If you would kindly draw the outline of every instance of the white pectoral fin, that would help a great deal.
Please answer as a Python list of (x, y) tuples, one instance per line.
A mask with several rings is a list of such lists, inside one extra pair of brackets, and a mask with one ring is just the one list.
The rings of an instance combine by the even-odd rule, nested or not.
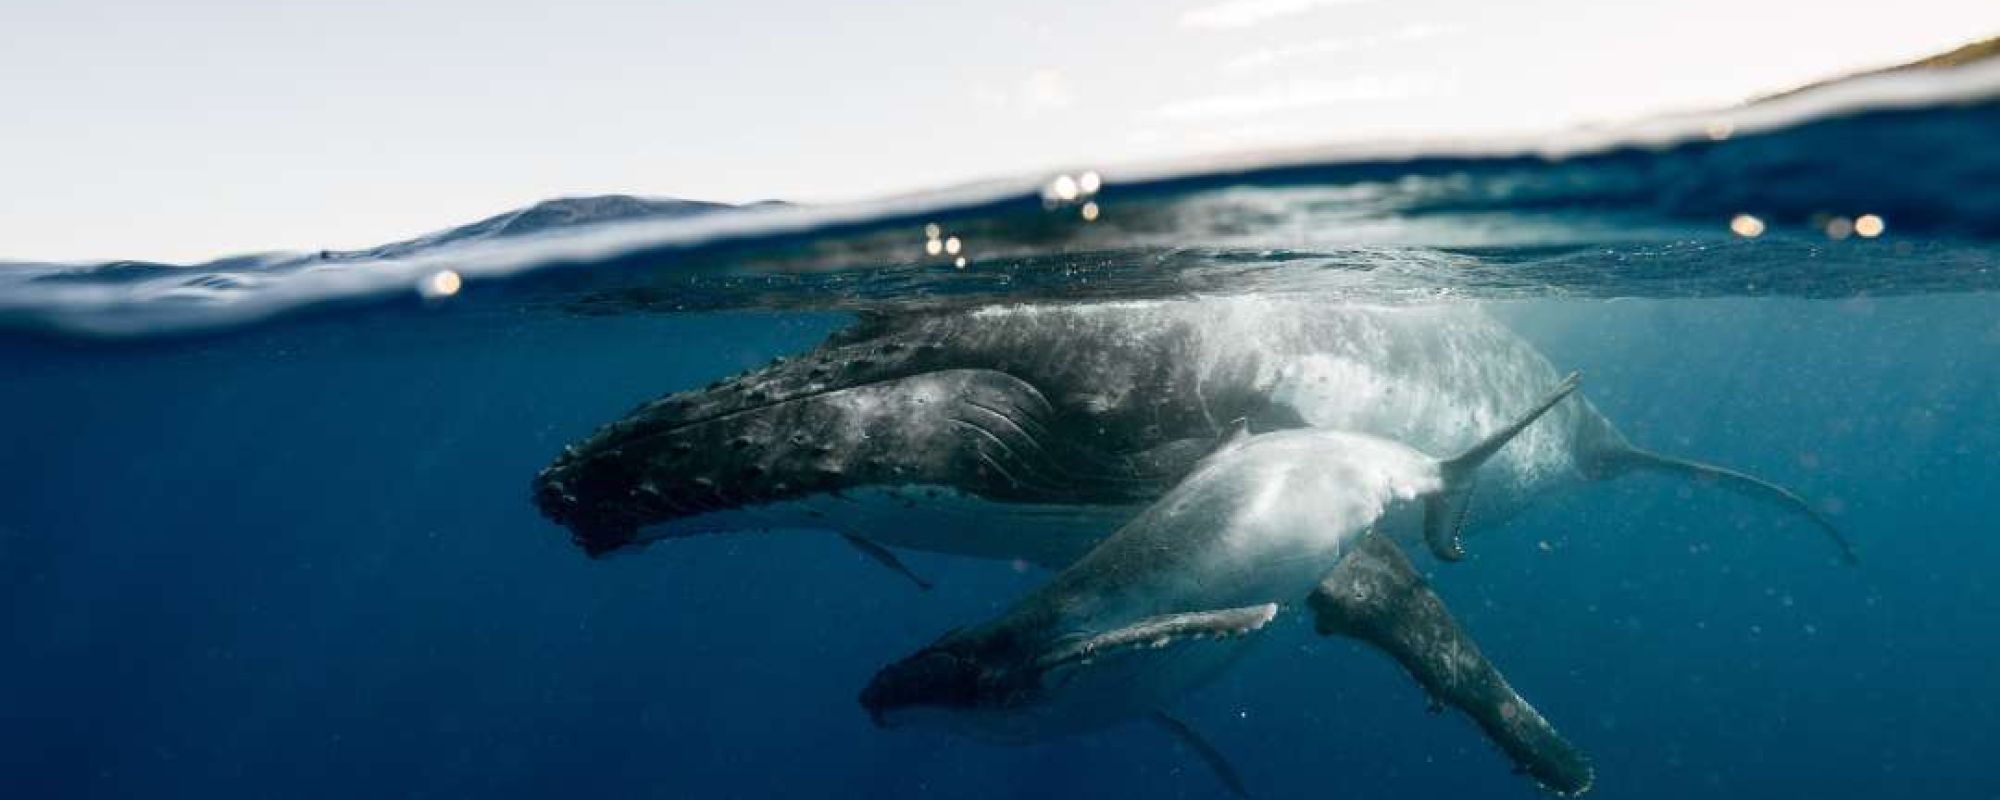
[(1079, 662), (1110, 654), (1141, 649), (1161, 649), (1181, 642), (1242, 636), (1262, 629), (1275, 618), (1278, 606), (1272, 603), (1230, 609), (1170, 614), (1150, 617), (1117, 629), (1070, 642), (1042, 656), (1040, 666), (1046, 668)]
[(1572, 372), (1538, 404), (1508, 425), (1496, 431), (1457, 456), (1438, 462), (1443, 486), (1425, 500), (1424, 536), (1429, 547), (1440, 560), (1457, 561), (1464, 557), (1459, 535), (1470, 500), (1473, 484), (1479, 467), (1513, 439), (1575, 390), (1580, 382), (1580, 374)]

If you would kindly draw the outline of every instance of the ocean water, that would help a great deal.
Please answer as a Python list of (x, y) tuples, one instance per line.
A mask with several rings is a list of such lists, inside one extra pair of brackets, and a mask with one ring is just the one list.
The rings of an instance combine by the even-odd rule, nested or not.
[[(530, 480), (565, 447), (641, 403), (800, 352), (865, 316), (969, 307), (1266, 294), (1330, 304), (1478, 304), (1564, 369), (1582, 370), (1590, 399), (1636, 443), (1741, 468), (1794, 486), (1857, 541), (1861, 564), (1848, 567), (1807, 527), (1711, 487), (1637, 475), (1546, 498), (1474, 543), (1467, 563), (1427, 566), (1434, 586), (1513, 682), (1595, 762), (1601, 796), (2000, 797), (1991, 757), (1999, 746), (2000, 498), (2000, 72), (1888, 80), (1747, 110), (1492, 150), (1390, 150), (1103, 173), (1095, 192), (1081, 170), (855, 207), (720, 207), (611, 198), (557, 202), (426, 239), (357, 253), (266, 254), (208, 264), (4, 265), (0, 286), (0, 791), (11, 797), (1224, 797), (1193, 753), (1138, 723), (1027, 747), (1000, 747), (922, 730), (876, 730), (855, 695), (877, 669), (954, 627), (989, 618), (1049, 575), (1024, 564), (904, 553), (938, 588), (922, 593), (830, 535), (737, 533), (674, 540), (613, 558), (589, 559), (531, 503)], [(1437, 715), (1391, 661), (1358, 645), (1288, 630), (1177, 709), (1231, 759), (1257, 797), (1532, 796), (1535, 791), (1457, 715)]]

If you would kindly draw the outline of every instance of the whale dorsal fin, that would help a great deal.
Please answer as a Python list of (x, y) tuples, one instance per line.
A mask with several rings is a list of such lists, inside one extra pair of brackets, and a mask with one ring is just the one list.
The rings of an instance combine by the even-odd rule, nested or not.
[(1439, 463), (1443, 487), (1425, 499), (1424, 536), (1429, 547), (1438, 558), (1447, 561), (1459, 561), (1464, 555), (1460, 534), (1479, 467), (1515, 437), (1576, 389), (1580, 381), (1580, 374), (1572, 372), (1538, 404), (1508, 425), (1494, 432), (1460, 454)]
[(1245, 787), (1238, 772), (1221, 752), (1185, 722), (1163, 711), (1154, 711), (1150, 718), (1158, 726), (1172, 735), (1202, 759), (1235, 796), (1246, 798), (1250, 796)]
[(1567, 741), (1512, 686), (1457, 623), (1439, 597), (1427, 585), (1401, 550), (1386, 537), (1370, 534), (1339, 562), (1308, 599), (1318, 633), (1351, 637), (1383, 650), (1401, 664), (1432, 699), (1466, 713), (1519, 768), (1553, 793), (1570, 797), (1589, 790), (1594, 772), (1585, 755)]

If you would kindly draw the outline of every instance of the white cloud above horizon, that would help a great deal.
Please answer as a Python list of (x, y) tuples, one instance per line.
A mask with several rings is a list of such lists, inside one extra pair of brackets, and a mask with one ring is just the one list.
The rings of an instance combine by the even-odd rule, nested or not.
[(1225, 0), (1221, 2), (1189, 9), (1180, 16), (1179, 23), (1183, 28), (1206, 29), (1233, 29), (1246, 28), (1332, 6), (1366, 3), (1373, 0)]
[(1339, 81), (1295, 82), (1258, 88), (1250, 91), (1179, 99), (1160, 106), (1154, 113), (1159, 118), (1178, 121), (1269, 116), (1273, 114), (1345, 104), (1406, 98), (1440, 90), (1441, 81), (1423, 76), (1386, 77), (1362, 76)]
[(1296, 61), (1333, 56), (1363, 50), (1418, 43), (1457, 33), (1460, 29), (1450, 26), (1422, 23), (1415, 23), (1380, 33), (1326, 37), (1300, 42), (1291, 42), (1267, 46), (1237, 55), (1222, 63), (1225, 72), (1246, 72), (1273, 67)]

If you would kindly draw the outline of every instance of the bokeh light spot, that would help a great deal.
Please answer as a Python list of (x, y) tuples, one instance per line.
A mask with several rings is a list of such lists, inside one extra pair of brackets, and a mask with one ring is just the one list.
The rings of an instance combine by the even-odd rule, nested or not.
[(450, 270), (442, 270), (425, 277), (419, 282), (418, 290), (421, 295), (427, 298), (441, 298), (453, 296), (459, 292), (463, 285), (463, 279), (457, 272)]
[(1731, 219), (1729, 225), (1730, 230), (1739, 237), (1748, 238), (1755, 238), (1763, 234), (1766, 226), (1762, 220), (1750, 214), (1738, 214)]
[(1884, 234), (1887, 225), (1881, 216), (1873, 214), (1864, 214), (1855, 220), (1853, 226), (1854, 233), (1864, 238), (1874, 238)]

